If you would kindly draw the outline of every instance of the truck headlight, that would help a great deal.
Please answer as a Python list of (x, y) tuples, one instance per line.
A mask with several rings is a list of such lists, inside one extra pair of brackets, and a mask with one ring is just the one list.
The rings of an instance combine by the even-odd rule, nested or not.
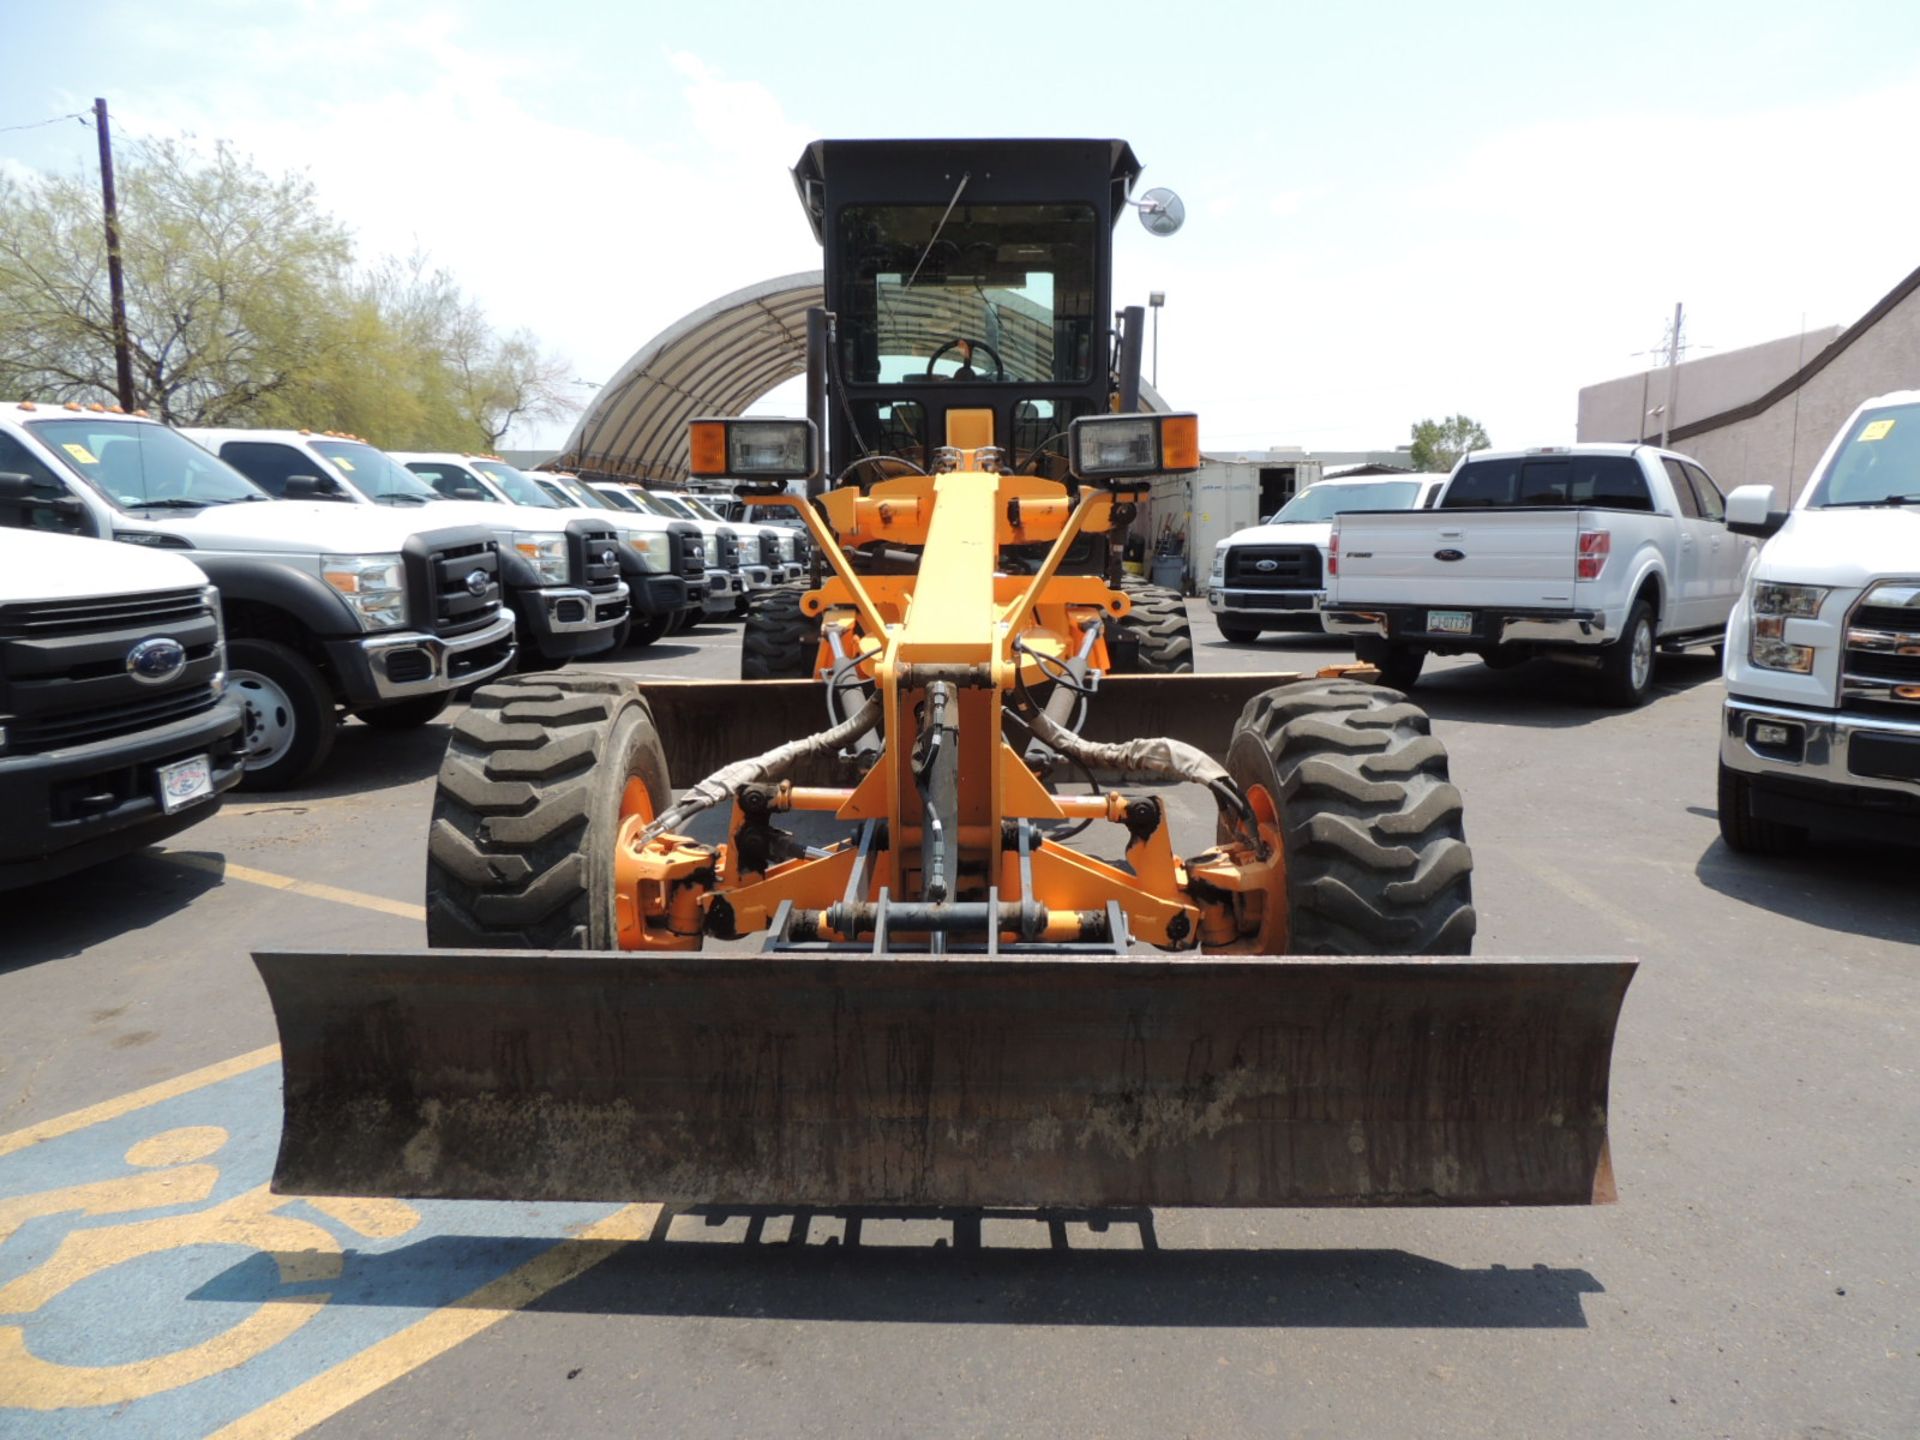
[(663, 533), (629, 533), (626, 537), (627, 543), (640, 560), (644, 568), (650, 571), (664, 571), (671, 568), (670, 536)]
[(742, 564), (751, 565), (759, 564), (761, 560), (761, 545), (759, 537), (751, 535), (741, 535), (737, 537), (739, 559)]
[(532, 565), (541, 583), (551, 585), (564, 584), (568, 579), (568, 560), (565, 534), (549, 532), (514, 532), (512, 538), (515, 551)]
[(773, 538), (778, 550), (780, 560), (787, 563), (793, 563), (797, 558), (797, 539), (792, 533), (783, 533)]
[(1228, 549), (1224, 544), (1216, 547), (1213, 555), (1210, 572), (1210, 578), (1215, 581), (1220, 581), (1224, 579)]
[(1816, 647), (1790, 643), (1783, 638), (1788, 619), (1808, 619), (1816, 617), (1830, 591), (1828, 587), (1760, 581), (1754, 581), (1750, 598), (1753, 631), (1750, 648), (1751, 662), (1762, 668), (1791, 673), (1811, 673)]
[(407, 623), (404, 572), (401, 555), (396, 554), (326, 555), (321, 557), (321, 577), (345, 600), (367, 630), (376, 631), (401, 627)]

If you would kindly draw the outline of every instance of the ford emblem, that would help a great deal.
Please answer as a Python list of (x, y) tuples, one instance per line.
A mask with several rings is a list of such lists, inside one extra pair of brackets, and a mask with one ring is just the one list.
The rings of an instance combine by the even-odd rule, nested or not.
[(1272, 559), (1263, 559), (1255, 562), (1254, 569), (1263, 573), (1270, 573), (1276, 571), (1279, 567), (1277, 561)]
[(614, 550), (609, 549), (602, 552), (599, 557), (599, 564), (603, 567), (611, 567), (617, 563), (617, 556)]
[(126, 654), (127, 673), (137, 682), (151, 685), (164, 684), (177, 678), (186, 667), (188, 657), (184, 645), (170, 637), (154, 637), (140, 641)]
[(1434, 558), (1444, 562), (1456, 562), (1467, 558), (1464, 551), (1448, 548), (1434, 552)]
[(485, 570), (475, 569), (466, 575), (464, 583), (468, 593), (476, 597), (481, 597), (485, 595), (490, 585), (490, 576)]

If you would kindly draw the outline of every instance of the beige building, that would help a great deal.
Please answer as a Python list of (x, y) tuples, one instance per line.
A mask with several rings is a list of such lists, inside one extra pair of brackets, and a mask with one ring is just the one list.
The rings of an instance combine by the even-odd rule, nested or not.
[[(1700, 460), (1724, 491), (1746, 484), (1770, 484), (1782, 506), (1797, 497), (1834, 432), (1862, 400), (1888, 391), (1920, 387), (1920, 270), (1914, 271), (1845, 331), (1832, 327), (1682, 364), (1673, 373), (1673, 415), (1668, 444)], [(1669, 376), (1665, 369), (1586, 386), (1580, 393), (1577, 438), (1582, 440), (1659, 442)]]

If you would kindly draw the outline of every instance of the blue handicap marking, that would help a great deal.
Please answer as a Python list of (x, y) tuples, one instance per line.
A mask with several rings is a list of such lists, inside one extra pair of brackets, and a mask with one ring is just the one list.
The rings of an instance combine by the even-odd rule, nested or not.
[(508, 1272), (617, 1209), (613, 1206), (282, 1197), (267, 1190), (280, 1130), (280, 1068), (267, 1065), (0, 1158), (0, 1430), (13, 1440), (99, 1433), (108, 1420), (123, 1435), (188, 1436), (214, 1431)]

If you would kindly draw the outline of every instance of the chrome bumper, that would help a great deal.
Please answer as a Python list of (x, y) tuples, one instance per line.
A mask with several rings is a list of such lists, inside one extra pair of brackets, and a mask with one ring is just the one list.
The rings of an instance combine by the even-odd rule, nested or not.
[(745, 565), (742, 569), (748, 592), (769, 588), (774, 583), (771, 569), (765, 565)]
[[(583, 588), (555, 587), (526, 592), (514, 598), (538, 602), (542, 619), (533, 627), (543, 634), (571, 634), (614, 628), (625, 615), (625, 587), (617, 594), (599, 594)], [(621, 601), (621, 612), (609, 615), (604, 613), (610, 602), (616, 598)]]
[[(483, 681), (503, 671), (513, 659), (515, 618), (511, 610), (503, 606), (495, 620), (482, 629), (450, 639), (417, 632), (362, 638), (352, 645), (366, 661), (366, 672), (379, 700), (398, 700)], [(398, 681), (390, 677), (390, 667), (397, 658), (417, 652), (426, 656), (427, 673)], [(502, 653), (479, 664), (466, 663), (474, 652), (498, 645)], [(409, 660), (408, 670), (421, 669), (420, 662)]]
[[(1409, 644), (1459, 645), (1465, 648), (1522, 643), (1598, 647), (1619, 638), (1603, 611), (1539, 612), (1488, 607), (1429, 607), (1398, 604), (1390, 606), (1344, 606), (1322, 609), (1322, 623), (1329, 633), (1350, 636), (1372, 636)], [(1425, 629), (1425, 618), (1430, 610), (1451, 609), (1473, 615), (1475, 628), (1468, 634)]]
[[(1853, 767), (1852, 742), (1862, 737), (1883, 737), (1920, 744), (1920, 719), (1909, 721), (1743, 701), (1729, 696), (1724, 705), (1720, 757), (1730, 769), (1757, 776), (1771, 776), (1886, 792), (1920, 799), (1920, 781), (1858, 773)], [(1788, 739), (1782, 744), (1762, 744), (1753, 737), (1755, 722), (1772, 722), (1786, 729)]]

